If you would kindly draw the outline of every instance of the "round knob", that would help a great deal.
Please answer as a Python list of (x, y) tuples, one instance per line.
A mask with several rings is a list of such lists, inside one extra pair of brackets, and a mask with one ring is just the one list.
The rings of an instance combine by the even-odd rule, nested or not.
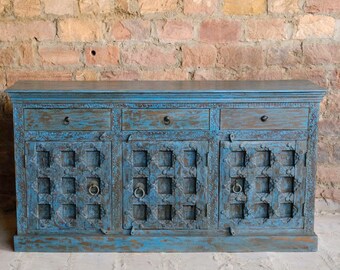
[(263, 122), (267, 121), (269, 117), (266, 115), (264, 115), (260, 118), (262, 122)]
[(163, 119), (163, 123), (166, 125), (170, 125), (171, 123), (170, 117), (169, 116), (165, 116)]
[(100, 190), (99, 186), (95, 184), (91, 184), (88, 189), (89, 194), (92, 194), (90, 195), (95, 196), (99, 194)]
[(63, 121), (64, 126), (65, 125), (69, 125), (70, 121), (69, 117), (67, 116), (66, 116)]

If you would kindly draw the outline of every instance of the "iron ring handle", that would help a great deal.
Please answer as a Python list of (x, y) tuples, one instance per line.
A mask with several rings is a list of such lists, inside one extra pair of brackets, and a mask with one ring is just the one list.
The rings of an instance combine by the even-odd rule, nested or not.
[(242, 192), (243, 190), (242, 186), (240, 184), (236, 183), (235, 184), (232, 188), (233, 192), (237, 194)]
[(134, 193), (133, 193), (136, 198), (144, 198), (146, 194), (144, 189), (141, 187), (137, 187), (136, 189), (135, 187)]
[(165, 116), (163, 119), (163, 123), (166, 125), (170, 125), (171, 124), (171, 120), (169, 116)]
[(65, 125), (69, 125), (70, 121), (69, 117), (67, 116), (66, 116), (63, 121), (64, 126)]
[(269, 117), (266, 115), (262, 115), (264, 116), (260, 116), (262, 117), (260, 118), (262, 122), (263, 122), (267, 121)]
[[(90, 195), (95, 196), (99, 194), (100, 190), (99, 186), (95, 184), (91, 184), (88, 189), (88, 191)], [(92, 190), (94, 189), (95, 191)]]

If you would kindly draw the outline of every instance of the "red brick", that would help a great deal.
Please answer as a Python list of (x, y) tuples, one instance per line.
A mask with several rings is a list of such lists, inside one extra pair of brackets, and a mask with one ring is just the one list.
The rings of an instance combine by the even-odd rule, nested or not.
[(171, 70), (166, 69), (168, 70), (152, 71), (142, 71), (141, 74), (141, 80), (187, 80), (189, 79), (188, 72), (184, 71), (186, 70), (178, 69), (169, 69)]
[(13, 47), (9, 47), (5, 48), (0, 48), (0, 66), (9, 66), (14, 64), (15, 62), (15, 55), (16, 57), (15, 51)]
[(261, 68), (250, 68), (242, 69), (238, 77), (238, 79), (243, 80), (281, 80), (285, 79), (285, 70), (279, 67), (273, 68), (265, 68), (264, 66), (261, 70)]
[(339, 137), (340, 135), (340, 120), (338, 119), (330, 118), (332, 119), (321, 119), (319, 122), (319, 135), (322, 136), (335, 136)]
[(321, 64), (339, 64), (340, 62), (340, 43), (336, 44), (337, 43), (330, 43), (326, 44), (320, 43), (305, 43), (303, 44), (303, 48), (304, 58), (305, 64), (310, 64), (314, 65)]
[(80, 52), (74, 49), (70, 48), (57, 46), (58, 47), (40, 47), (38, 51), (38, 52), (40, 56), (40, 60), (43, 65), (56, 65), (54, 66), (62, 65), (60, 66), (67, 65), (76, 65), (80, 63), (79, 58), (80, 60)]
[(112, 81), (121, 80), (138, 80), (139, 78), (139, 73), (136, 71), (132, 71), (118, 70), (116, 71), (105, 71), (101, 73), (101, 79), (104, 80), (114, 80)]
[(245, 67), (258, 68), (263, 66), (265, 61), (264, 60), (264, 52), (263, 48), (258, 46), (252, 47), (253, 46), (233, 45), (229, 45), (227, 46), (221, 47), (220, 52), (220, 56), (218, 57), (217, 66), (222, 67), (236, 68)]
[(136, 40), (145, 40), (149, 38), (151, 32), (150, 21), (146, 20), (136, 19), (129, 19), (127, 20), (119, 21), (112, 23), (111, 30), (111, 35), (114, 40), (127, 40), (131, 39)]
[(285, 42), (281, 42), (280, 44), (270, 44), (269, 47), (267, 54), (267, 64), (271, 66), (272, 65), (287, 66), (295, 66), (301, 63), (302, 59), (302, 54), (301, 43), (298, 41), (289, 41)]
[(10, 0), (0, 0), (0, 14), (4, 13), (9, 7), (10, 5)]
[(315, 83), (322, 87), (327, 87), (326, 72), (323, 68), (315, 67), (310, 67), (308, 68), (303, 66), (299, 68), (292, 68), (287, 70), (287, 79), (306, 80), (310, 80)]
[(332, 184), (340, 187), (340, 166), (335, 165), (331, 166), (327, 165), (323, 165), (319, 164), (317, 167), (317, 180), (319, 183)]
[(266, 12), (267, 5), (267, 1), (265, 0), (241, 0), (243, 1), (237, 0), (224, 0), (224, 6), (223, 10), (225, 14), (230, 15), (258, 15), (262, 14)]
[(234, 72), (230, 70), (220, 69), (197, 69), (194, 73), (194, 79), (197, 80), (234, 80), (237, 78)]
[(185, 67), (210, 67), (214, 66), (216, 62), (217, 52), (216, 48), (215, 47), (211, 45), (199, 44), (200, 45), (188, 46), (184, 46), (182, 47), (183, 55), (183, 64), (181, 64)]
[(61, 40), (67, 42), (87, 42), (99, 40), (102, 38), (102, 33), (101, 26), (100, 22), (97, 22), (92, 19), (88, 19), (84, 18), (80, 19), (76, 18), (67, 18), (59, 22), (58, 34)]
[(200, 29), (200, 40), (205, 42), (216, 43), (225, 43), (231, 41), (237, 41), (240, 39), (241, 35), (241, 26), (240, 22), (236, 21), (218, 20), (207, 20), (202, 22)]
[(99, 79), (99, 75), (97, 71), (93, 70), (90, 70), (87, 69), (83, 70), (78, 70), (76, 73), (76, 80), (79, 81), (92, 81), (97, 80)]
[(317, 0), (306, 0), (305, 7), (304, 5), (304, 10), (307, 12), (316, 13), (320, 12), (321, 13), (339, 13), (340, 11), (340, 2), (337, 0), (321, 0), (323, 1)]
[(48, 14), (59, 15), (57, 16), (66, 15), (74, 15), (74, 7), (72, 1), (68, 0), (57, 0), (59, 1), (53, 0), (44, 0), (45, 13)]
[(308, 14), (300, 18), (298, 23), (297, 30), (295, 37), (296, 39), (319, 38), (326, 38), (333, 37), (335, 30), (336, 20), (332, 17), (328, 16), (314, 15)]
[(173, 47), (161, 47), (150, 44), (143, 45), (139, 44), (139, 45), (131, 47), (124, 48), (121, 53), (123, 62), (123, 64), (127, 65), (131, 65), (149, 67), (162, 67), (173, 66), (177, 64), (177, 50)]
[(0, 41), (28, 40), (36, 38), (40, 41), (49, 40), (53, 40), (56, 34), (56, 28), (55, 23), (48, 21), (32, 21), (24, 22), (9, 21), (5, 22), (0, 22)]
[(110, 12), (112, 7), (111, 6), (112, 1), (110, 0), (95, 0), (97, 1), (89, 0), (79, 0), (79, 9), (81, 14), (95, 14), (93, 15), (109, 13)]
[(4, 90), (6, 86), (6, 75), (3, 69), (2, 71), (0, 68), (0, 90)]
[(34, 62), (34, 55), (33, 48), (31, 43), (23, 43), (19, 45), (18, 50), (19, 61), (19, 65), (32, 65)]
[(299, 4), (299, 0), (268, 0), (268, 8), (269, 12), (274, 13), (284, 13), (282, 14), (289, 13), (296, 13), (300, 11)]
[[(333, 152), (334, 163), (338, 164), (339, 166), (340, 164), (340, 143), (339, 138), (336, 140), (335, 140)], [(339, 176), (340, 178), (340, 175)]]
[(158, 36), (161, 41), (184, 41), (189, 40), (193, 38), (193, 26), (190, 22), (186, 21), (178, 20), (168, 20), (166, 21), (158, 21), (157, 24), (157, 30)]
[(331, 156), (332, 148), (330, 143), (326, 140), (322, 138), (320, 138), (318, 144), (318, 160), (317, 160), (319, 164), (326, 164), (330, 162), (331, 160)]
[(288, 24), (286, 24), (284, 19), (268, 18), (264, 19), (252, 19), (246, 21), (246, 38), (249, 40), (283, 40), (288, 38)]
[(138, 0), (139, 7), (141, 14), (154, 13), (159, 13), (171, 11), (177, 8), (177, 0)]
[(13, 2), (13, 6), (14, 12), (16, 16), (25, 17), (30, 17), (39, 16), (41, 11), (40, 0), (14, 0)]
[(334, 201), (340, 202), (340, 191), (339, 187), (334, 188), (332, 185), (328, 185), (324, 186), (325, 185), (320, 186), (318, 185), (316, 189), (316, 194), (315, 192), (316, 198), (328, 199)]
[(214, 13), (216, 11), (218, 3), (218, 0), (184, 0), (184, 13), (189, 15), (192, 14), (205, 14), (210, 15)]
[(330, 84), (332, 89), (336, 90), (340, 90), (340, 69), (337, 69), (333, 71), (330, 78)]
[(15, 82), (19, 80), (71, 80), (72, 78), (72, 72), (68, 71), (55, 71), (33, 70), (28, 71), (16, 70), (9, 70), (11, 71), (7, 71), (7, 74), (8, 86), (11, 86)]
[(85, 57), (87, 65), (104, 66), (117, 65), (119, 61), (119, 50), (117, 46), (111, 45), (107, 45), (105, 46), (91, 46), (86, 48), (85, 51)]

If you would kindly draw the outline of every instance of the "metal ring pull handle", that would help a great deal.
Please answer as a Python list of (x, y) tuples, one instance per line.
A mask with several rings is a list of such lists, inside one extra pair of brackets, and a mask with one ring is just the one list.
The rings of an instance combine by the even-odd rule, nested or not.
[(89, 194), (92, 194), (90, 195), (95, 196), (99, 194), (100, 190), (99, 186), (95, 184), (91, 184), (88, 189)]
[(65, 125), (69, 125), (70, 124), (70, 120), (68, 116), (66, 116), (63, 121), (64, 126)]
[(262, 117), (260, 118), (262, 122), (263, 122), (267, 121), (269, 117), (266, 115), (262, 115), (264, 116), (260, 116)]
[(242, 192), (243, 190), (242, 186), (240, 184), (236, 183), (235, 184), (232, 188), (233, 192), (237, 194)]
[(143, 186), (139, 185), (137, 185), (136, 189), (135, 187), (134, 193), (133, 193), (136, 198), (144, 198), (146, 194), (145, 190), (144, 190)]
[(163, 123), (166, 125), (170, 125), (171, 123), (170, 117), (169, 116), (165, 116), (163, 119)]

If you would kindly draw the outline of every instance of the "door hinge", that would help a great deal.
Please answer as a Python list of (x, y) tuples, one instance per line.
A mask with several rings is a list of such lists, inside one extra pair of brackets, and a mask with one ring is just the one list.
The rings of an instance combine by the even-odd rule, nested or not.
[(27, 162), (27, 156), (25, 153), (23, 156), (23, 164), (25, 169), (27, 165), (26, 166)]
[(209, 152), (207, 152), (206, 155), (206, 166), (209, 167)]

